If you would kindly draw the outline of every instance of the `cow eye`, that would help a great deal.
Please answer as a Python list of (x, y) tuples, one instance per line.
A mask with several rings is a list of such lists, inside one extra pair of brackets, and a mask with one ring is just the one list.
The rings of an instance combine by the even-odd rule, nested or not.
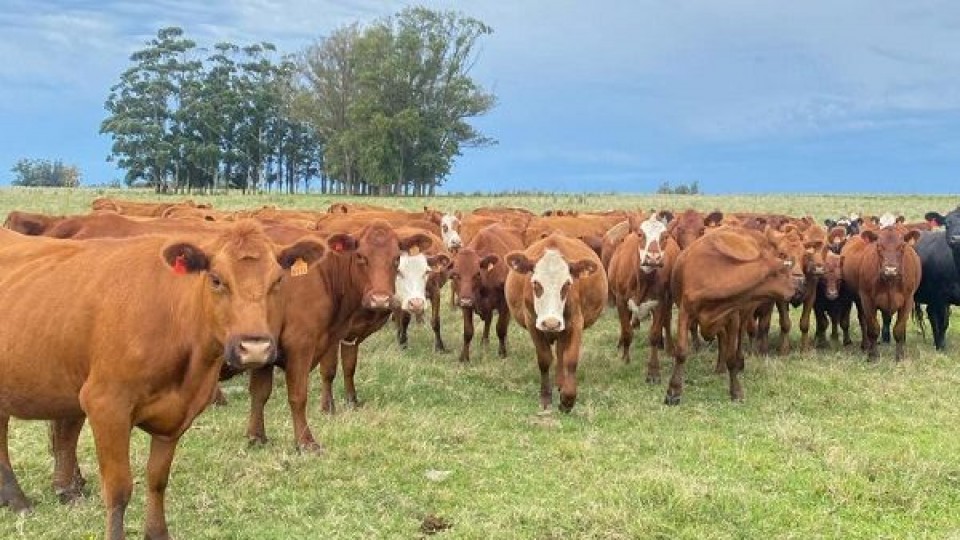
[(444, 233), (449, 232), (449, 227), (447, 225), (443, 225), (442, 229)]
[(211, 286), (215, 292), (226, 292), (226, 287), (223, 281), (220, 276), (214, 273), (210, 273), (210, 282)]
[(542, 295), (544, 291), (542, 286), (540, 282), (538, 281), (533, 281), (533, 286), (535, 295), (539, 298)]

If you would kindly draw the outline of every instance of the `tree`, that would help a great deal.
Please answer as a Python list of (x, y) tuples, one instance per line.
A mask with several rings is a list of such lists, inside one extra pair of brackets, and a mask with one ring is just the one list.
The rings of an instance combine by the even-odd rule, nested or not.
[(79, 187), (81, 178), (81, 173), (75, 165), (64, 165), (61, 160), (52, 161), (44, 159), (21, 159), (11, 169), (15, 176), (12, 184), (16, 186), (39, 187)]

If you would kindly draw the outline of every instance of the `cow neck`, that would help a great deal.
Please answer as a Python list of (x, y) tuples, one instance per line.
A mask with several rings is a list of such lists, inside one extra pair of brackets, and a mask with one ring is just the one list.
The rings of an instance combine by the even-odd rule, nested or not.
[[(189, 294), (180, 296), (179, 306), (173, 319), (173, 325), (179, 329), (174, 335), (183, 336), (182, 342), (200, 344), (193, 347), (190, 352), (191, 356), (190, 363), (200, 353), (201, 358), (211, 357), (216, 358), (218, 363), (223, 361), (222, 351), (224, 347), (224, 343), (219, 343), (207, 323), (213, 316), (214, 309), (211, 303), (211, 297), (205, 290), (209, 285), (206, 278), (206, 273), (194, 278), (196, 282), (184, 288), (193, 287)], [(190, 297), (199, 297), (201, 302), (190, 301)]]
[(361, 303), (363, 287), (358, 278), (361, 273), (357, 271), (356, 255), (352, 254), (327, 256), (322, 263), (324, 272), (321, 272), (325, 280), (329, 296), (334, 305), (333, 312), (339, 314), (344, 313), (348, 314), (359, 307)]

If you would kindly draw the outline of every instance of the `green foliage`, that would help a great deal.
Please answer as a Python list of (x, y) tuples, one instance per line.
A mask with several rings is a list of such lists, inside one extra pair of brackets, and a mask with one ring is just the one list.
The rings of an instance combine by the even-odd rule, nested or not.
[(484, 91), (468, 74), (475, 61), (474, 51), (481, 36), (491, 33), (491, 29), (480, 21), (452, 12), (440, 12), (418, 7), (404, 9), (395, 16), (380, 20), (362, 31), (355, 24), (340, 28), (319, 44), (310, 47), (303, 53), (301, 65), (308, 91), (315, 103), (304, 114), (327, 141), (325, 160), (328, 173), (342, 183), (342, 190), (348, 193), (399, 194), (403, 193), (432, 194), (451, 170), (453, 161), (465, 147), (490, 145), (495, 142), (475, 130), (466, 120), (487, 113), (495, 105), (495, 96)]
[(67, 187), (74, 188), (80, 186), (81, 173), (75, 165), (64, 165), (63, 160), (31, 159), (24, 158), (18, 161), (11, 169), (15, 176), (11, 185), (29, 187)]
[(701, 194), (698, 180), (686, 184), (680, 183), (675, 187), (671, 187), (670, 182), (664, 181), (658, 188), (656, 192), (658, 194), (694, 195)]

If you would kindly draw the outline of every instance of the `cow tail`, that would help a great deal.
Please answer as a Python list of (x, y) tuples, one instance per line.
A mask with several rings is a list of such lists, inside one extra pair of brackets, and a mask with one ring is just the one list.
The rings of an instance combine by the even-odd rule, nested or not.
[(913, 318), (920, 330), (921, 336), (924, 341), (926, 337), (925, 323), (921, 304), (915, 303), (913, 314)]

